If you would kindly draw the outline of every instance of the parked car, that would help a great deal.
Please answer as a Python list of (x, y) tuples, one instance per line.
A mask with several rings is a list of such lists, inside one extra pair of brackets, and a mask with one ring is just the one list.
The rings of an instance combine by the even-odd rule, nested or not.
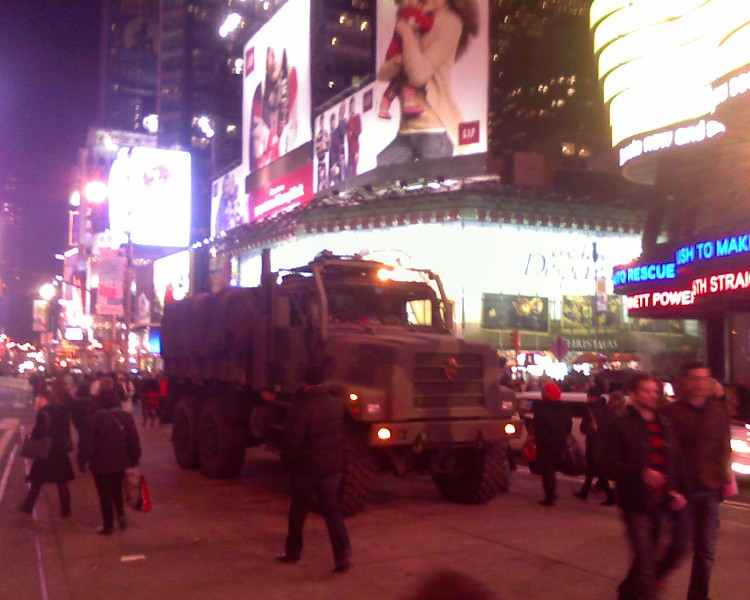
[(750, 424), (740, 421), (732, 420), (731, 426), (732, 470), (739, 479), (746, 479), (750, 480)]

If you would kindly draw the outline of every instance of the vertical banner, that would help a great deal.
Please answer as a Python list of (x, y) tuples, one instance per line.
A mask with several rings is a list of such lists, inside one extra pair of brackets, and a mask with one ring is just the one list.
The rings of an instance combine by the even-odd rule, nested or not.
[(96, 314), (120, 317), (124, 317), (124, 303), (123, 298), (125, 267), (125, 257), (114, 251), (106, 251), (101, 254), (96, 266), (99, 282), (97, 290), (96, 309)]

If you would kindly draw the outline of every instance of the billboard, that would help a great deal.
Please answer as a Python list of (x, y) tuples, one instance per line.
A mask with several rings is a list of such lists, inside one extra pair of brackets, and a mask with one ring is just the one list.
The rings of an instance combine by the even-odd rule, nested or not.
[(482, 295), (482, 310), (481, 327), (487, 329), (515, 329), (533, 332), (549, 332), (549, 299), (545, 297), (486, 293)]
[(314, 188), (319, 191), (376, 168), (419, 160), (427, 160), (487, 152), (488, 74), (488, 4), (486, 0), (470, 0), (460, 3), (461, 9), (455, 11), (448, 3), (428, 14), (413, 7), (399, 9), (391, 0), (377, 0), (376, 81), (316, 115), (314, 121)]
[(711, 117), (719, 103), (724, 101), (722, 80), (750, 63), (750, 3), (731, 0), (683, 0), (679, 2), (633, 2), (629, 0), (595, 0), (591, 8), (590, 19), (604, 99), (609, 108), (613, 147), (620, 146), (620, 165), (647, 153), (702, 141), (724, 132), (724, 125)]
[(154, 303), (152, 307), (152, 317), (154, 321), (160, 321), (163, 315), (163, 305), (169, 302), (184, 299), (190, 288), (190, 266), (191, 258), (189, 250), (185, 250), (154, 261), (153, 268)]
[(124, 315), (124, 282), (126, 263), (125, 257), (115, 251), (102, 249), (98, 260), (95, 264), (96, 274), (98, 280), (96, 300), (96, 314), (101, 315), (121, 317)]
[(239, 166), (216, 180), (212, 183), (211, 206), (211, 236), (215, 236), (219, 233), (229, 231), (250, 221), (248, 195), (245, 191), (245, 184), (246, 170), (243, 166)]
[(310, 0), (290, 0), (252, 37), (244, 49), (243, 107), (243, 165), (250, 176), (247, 189), (251, 191), (249, 216), (251, 220), (268, 217), (282, 210), (288, 210), (312, 198), (312, 171), (310, 145), (312, 137), (311, 122), (310, 39)]
[(108, 181), (109, 215), (109, 227), (113, 240), (126, 241), (129, 232), (133, 243), (146, 246), (185, 247), (189, 244), (191, 208), (191, 158), (188, 152), (145, 147), (120, 147), (110, 169)]
[(605, 295), (606, 303), (606, 310), (598, 310), (598, 301), (597, 296), (567, 295), (562, 297), (562, 311), (561, 326), (563, 331), (577, 334), (586, 333), (590, 334), (596, 331), (603, 334), (608, 333), (615, 333), (622, 328), (623, 309), (621, 296), (611, 295)]

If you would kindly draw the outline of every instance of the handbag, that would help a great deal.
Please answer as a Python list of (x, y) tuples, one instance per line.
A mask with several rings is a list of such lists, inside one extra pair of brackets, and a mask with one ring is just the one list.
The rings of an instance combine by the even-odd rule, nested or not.
[(123, 481), (123, 497), (126, 504), (131, 508), (140, 512), (149, 512), (152, 508), (150, 493), (145, 476), (141, 473), (139, 468), (135, 467), (127, 470), (126, 475)]
[(729, 481), (722, 486), (722, 499), (726, 499), (739, 494), (738, 484), (735, 473), (730, 469), (728, 475)]
[(521, 456), (529, 465), (537, 460), (538, 451), (536, 438), (532, 428), (528, 428), (527, 433), (527, 437), (521, 448)]
[(31, 432), (24, 438), (20, 453), (20, 455), (25, 458), (36, 460), (46, 461), (49, 459), (52, 443), (52, 436), (34, 437), (33, 438)]
[(572, 434), (568, 434), (566, 438), (566, 446), (557, 469), (564, 474), (571, 476), (579, 476), (584, 474), (586, 470), (586, 465), (585, 456), (579, 444)]
[[(48, 461), (50, 455), (52, 443), (52, 436), (49, 434), (37, 437), (33, 437), (33, 431), (24, 438), (21, 448), (20, 453), (22, 457), (34, 460)], [(46, 418), (45, 423), (45, 430), (49, 432), (50, 428), (50, 419), (49, 414), (45, 412), (44, 414)]]

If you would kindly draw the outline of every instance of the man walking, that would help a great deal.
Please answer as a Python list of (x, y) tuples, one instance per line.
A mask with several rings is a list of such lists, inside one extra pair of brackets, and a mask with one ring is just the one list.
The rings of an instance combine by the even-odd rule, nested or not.
[(626, 577), (619, 587), (619, 600), (651, 600), (657, 597), (657, 561), (659, 533), (667, 510), (677, 511), (685, 507), (685, 498), (677, 492), (679, 476), (679, 455), (675, 445), (673, 432), (667, 419), (657, 413), (659, 398), (659, 384), (655, 378), (644, 373), (636, 373), (628, 385), (628, 392), (631, 402), (622, 414), (608, 420), (602, 446), (602, 464), (605, 475), (616, 482), (617, 498), (634, 560)]
[(671, 549), (678, 557), (685, 552), (691, 535), (693, 544), (693, 561), (687, 599), (692, 600), (707, 600), (711, 573), (715, 554), (719, 521), (719, 504), (722, 500), (722, 488), (728, 481), (731, 452), (729, 420), (726, 408), (719, 398), (713, 396), (711, 374), (706, 364), (699, 361), (692, 361), (684, 365), (677, 400), (664, 410), (673, 425), (677, 442), (684, 460), (685, 495), (688, 504), (683, 517), (678, 520), (675, 527), (676, 534)]
[(321, 513), (325, 520), (332, 546), (336, 573), (344, 573), (351, 568), (351, 548), (339, 501), (339, 495), (343, 465), (343, 447), (345, 403), (344, 398), (328, 386), (322, 384), (323, 378), (320, 370), (311, 367), (305, 375), (305, 385), (294, 398), (286, 422), (283, 441), (282, 458), (291, 471), (291, 503), (289, 513), (289, 525), (285, 553), (277, 557), (281, 562), (297, 562), (300, 558), (303, 545), (303, 526), (310, 507), (313, 493), (317, 493)]

